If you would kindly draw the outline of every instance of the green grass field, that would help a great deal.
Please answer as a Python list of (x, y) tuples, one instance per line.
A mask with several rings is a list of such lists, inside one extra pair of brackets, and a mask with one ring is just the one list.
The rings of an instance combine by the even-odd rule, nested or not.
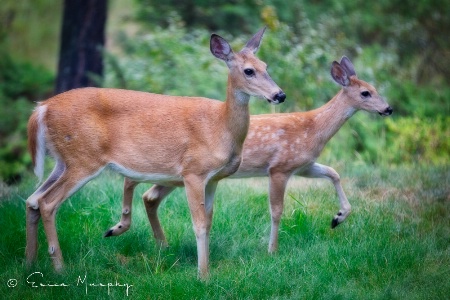
[(282, 220), (278, 253), (273, 255), (267, 253), (270, 222), (267, 200), (267, 179), (225, 180), (220, 183), (216, 194), (214, 219), (210, 242), (210, 280), (205, 283), (197, 280), (197, 261), (195, 239), (185, 196), (184, 189), (176, 189), (160, 207), (160, 218), (170, 245), (169, 249), (159, 249), (155, 244), (140, 196), (150, 185), (144, 184), (138, 186), (133, 205), (133, 223), (131, 229), (120, 237), (103, 238), (103, 233), (120, 219), (122, 178), (107, 172), (88, 184), (62, 205), (57, 216), (58, 233), (67, 269), (62, 276), (53, 273), (42, 225), (40, 226), (38, 263), (29, 271), (24, 266), (25, 230), (25, 200), (34, 190), (34, 178), (30, 177), (17, 188), (1, 187), (0, 200), (0, 299), (72, 299), (76, 298), (101, 299), (122, 299), (127, 298), (134, 299), (447, 299), (450, 292), (450, 167), (416, 166), (412, 167), (348, 166), (341, 165), (337, 170), (341, 175), (343, 185), (353, 209), (348, 219), (334, 230), (330, 229), (331, 219), (338, 210), (338, 203), (333, 186), (328, 181), (297, 178), (290, 181), (285, 200), (285, 212)]

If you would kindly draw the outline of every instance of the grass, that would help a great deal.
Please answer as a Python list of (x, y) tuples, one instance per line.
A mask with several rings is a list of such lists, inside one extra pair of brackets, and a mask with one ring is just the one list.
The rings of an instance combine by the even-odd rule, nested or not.
[[(39, 235), (40, 245), (37, 264), (31, 271), (24, 268), (25, 227), (24, 200), (34, 189), (31, 177), (16, 188), (3, 188), (0, 200), (0, 265), (0, 299), (62, 299), (75, 297), (93, 299), (121, 299), (128, 295), (131, 299), (445, 299), (450, 293), (450, 172), (448, 166), (381, 167), (352, 165), (339, 168), (344, 188), (354, 210), (348, 219), (334, 230), (329, 229), (331, 220), (338, 209), (337, 197), (331, 184), (326, 181), (298, 178), (291, 180), (285, 199), (285, 211), (280, 228), (279, 252), (273, 256), (267, 253), (270, 224), (267, 201), (267, 179), (226, 180), (220, 183), (216, 194), (214, 219), (210, 243), (210, 259), (211, 279), (205, 283), (196, 280), (197, 262), (195, 240), (183, 189), (176, 189), (161, 206), (160, 217), (170, 245), (169, 249), (161, 249), (155, 245), (140, 196), (150, 185), (144, 184), (138, 186), (133, 205), (133, 223), (130, 231), (121, 236), (105, 239), (101, 235), (120, 219), (122, 178), (108, 172), (88, 184), (64, 203), (56, 216), (59, 237), (67, 269), (63, 275), (54, 275), (47, 253), (47, 247), (42, 226)], [(33, 287), (27, 280), (36, 284), (52, 285), (65, 283), (70, 286), (49, 286)], [(113, 284), (108, 288), (100, 285)]]

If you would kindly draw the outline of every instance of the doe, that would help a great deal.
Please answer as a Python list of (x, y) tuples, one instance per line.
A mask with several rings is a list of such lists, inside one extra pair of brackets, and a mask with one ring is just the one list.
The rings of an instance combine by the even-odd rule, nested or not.
[(249, 97), (255, 96), (267, 99), (270, 103), (277, 104), (283, 102), (286, 96), (266, 71), (266, 64), (254, 56), (259, 47), (265, 29), (262, 29), (251, 38), (240, 52), (233, 52), (228, 41), (213, 33), (210, 40), (210, 50), (214, 56), (226, 62), (229, 69), (226, 102), (197, 97), (168, 96), (127, 90), (99, 88), (84, 88), (72, 90), (55, 96), (39, 104), (28, 121), (28, 143), (36, 174), (42, 181), (44, 170), (44, 158), (47, 150), (56, 161), (55, 167), (47, 179), (26, 201), (26, 257), (28, 264), (36, 260), (38, 243), (37, 239), (38, 221), (42, 217), (50, 256), (57, 271), (63, 269), (63, 260), (55, 225), (55, 215), (61, 203), (107, 167), (135, 181), (146, 181), (160, 184), (167, 187), (181, 185), (185, 187), (197, 243), (199, 277), (204, 278), (208, 276), (209, 239), (213, 210), (213, 199), (218, 181), (236, 171), (241, 161), (241, 153), (249, 125)]

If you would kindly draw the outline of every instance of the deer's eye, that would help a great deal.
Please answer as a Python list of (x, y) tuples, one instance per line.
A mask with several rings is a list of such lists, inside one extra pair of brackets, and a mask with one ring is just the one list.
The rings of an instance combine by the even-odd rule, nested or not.
[(371, 96), (370, 92), (366, 91), (362, 91), (364, 92), (361, 92), (361, 96), (364, 98), (370, 97)]
[(248, 68), (244, 70), (245, 75), (249, 76), (253, 76), (255, 73), (253, 69)]

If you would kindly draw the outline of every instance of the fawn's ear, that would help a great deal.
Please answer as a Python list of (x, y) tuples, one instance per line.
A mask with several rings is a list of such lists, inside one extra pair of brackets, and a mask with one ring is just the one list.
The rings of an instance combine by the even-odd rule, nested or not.
[(344, 55), (341, 59), (340, 63), (341, 67), (343, 67), (344, 68), (346, 72), (349, 77), (354, 76), (356, 76), (356, 71), (355, 73), (354, 67), (351, 61), (345, 56)]
[(234, 54), (228, 42), (217, 34), (213, 34), (211, 35), (210, 44), (210, 49), (212, 54), (216, 57), (227, 62), (228, 61), (229, 61), (233, 58)]
[(243, 49), (240, 51), (249, 50), (255, 54), (259, 48), (262, 38), (266, 29), (266, 27), (260, 29), (247, 43)]
[(331, 71), (331, 75), (335, 82), (336, 82), (341, 85), (341, 86), (346, 87), (350, 85), (350, 80), (348, 75), (344, 69), (338, 62), (334, 61), (332, 64)]

